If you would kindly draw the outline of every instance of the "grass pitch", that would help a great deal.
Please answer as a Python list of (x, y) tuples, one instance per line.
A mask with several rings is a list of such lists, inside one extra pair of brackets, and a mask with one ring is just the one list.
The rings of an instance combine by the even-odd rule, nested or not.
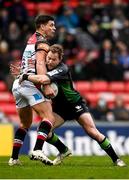
[(17, 166), (9, 167), (7, 163), (9, 158), (10, 157), (0, 157), (0, 179), (129, 179), (129, 157), (127, 156), (123, 156), (122, 158), (128, 165), (127, 167), (119, 168), (121, 167), (116, 167), (113, 165), (111, 160), (106, 156), (101, 156), (103, 157), (97, 156), (91, 156), (89, 157), (85, 156), (77, 157), (73, 156), (68, 158), (64, 160), (63, 164), (56, 166), (46, 166), (40, 162), (38, 161), (32, 161), (27, 157), (29, 156), (20, 156), (20, 159), (23, 164), (22, 166)]

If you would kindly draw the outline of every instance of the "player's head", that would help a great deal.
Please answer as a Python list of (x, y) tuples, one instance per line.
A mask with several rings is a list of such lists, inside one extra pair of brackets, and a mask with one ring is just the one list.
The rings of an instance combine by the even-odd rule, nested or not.
[(56, 28), (55, 29), (55, 25), (54, 18), (52, 16), (44, 15), (40, 15), (35, 18), (35, 22), (36, 30), (45, 35), (49, 38), (52, 38), (54, 36)]
[(46, 60), (46, 64), (48, 69), (51, 70), (55, 68), (62, 60), (64, 52), (63, 51), (63, 47), (61, 45), (55, 44), (51, 46), (50, 45), (50, 49), (47, 55)]

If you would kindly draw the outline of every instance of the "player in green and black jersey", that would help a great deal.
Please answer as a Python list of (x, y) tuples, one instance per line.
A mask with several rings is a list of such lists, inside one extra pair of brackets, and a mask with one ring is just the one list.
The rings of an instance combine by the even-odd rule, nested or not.
[(63, 63), (59, 63), (59, 65), (53, 70), (52, 70), (46, 74), (49, 78), (51, 82), (53, 82), (57, 83), (58, 89), (58, 93), (56, 97), (52, 99), (53, 105), (53, 111), (60, 115), (65, 120), (69, 120), (78, 119), (82, 113), (83, 114), (84, 112), (88, 112), (88, 107), (87, 107), (85, 102), (77, 91), (74, 89), (73, 84), (69, 70), (67, 66)]
[[(55, 128), (60, 126), (65, 120), (76, 119), (78, 122), (80, 124), (90, 137), (97, 141), (102, 149), (110, 156), (112, 160), (116, 165), (122, 167), (127, 165), (120, 159), (119, 158), (115, 152), (109, 140), (103, 134), (98, 131), (95, 125), (92, 117), (85, 102), (79, 93), (74, 89), (69, 69), (63, 62), (62, 64), (63, 51), (62, 47), (59, 45), (54, 45), (52, 46), (51, 46), (46, 59), (46, 64), (49, 71), (46, 75), (28, 75), (26, 74), (21, 77), (21, 81), (26, 80), (32, 81), (32, 82), (40, 84), (49, 84), (53, 82), (57, 83), (58, 87), (58, 92), (57, 96), (53, 99), (52, 98), (53, 106), (53, 111), (55, 112), (56, 122), (52, 130)], [(61, 162), (64, 158), (70, 154), (70, 151), (67, 149), (63, 152), (62, 147), (66, 148), (66, 147), (59, 139), (54, 133), (50, 133), (48, 138), (47, 141), (48, 142), (54, 145), (60, 152), (59, 156), (53, 161), (55, 165), (61, 163)]]

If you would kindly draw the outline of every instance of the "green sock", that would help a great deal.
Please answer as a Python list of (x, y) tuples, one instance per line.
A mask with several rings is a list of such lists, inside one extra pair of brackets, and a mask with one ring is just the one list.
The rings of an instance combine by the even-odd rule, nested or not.
[(52, 136), (48, 139), (45, 141), (48, 142), (50, 144), (51, 144), (57, 148), (60, 153), (64, 153), (68, 150), (67, 146), (64, 145), (63, 142), (61, 142), (57, 135), (54, 133), (52, 133)]
[(105, 137), (103, 141), (101, 142), (102, 143), (98, 142), (101, 148), (109, 155), (113, 162), (115, 162), (118, 158), (118, 157), (113, 148), (109, 140)]
[(99, 143), (101, 148), (104, 150), (108, 149), (111, 145), (109, 140), (105, 137), (103, 141), (100, 143)]

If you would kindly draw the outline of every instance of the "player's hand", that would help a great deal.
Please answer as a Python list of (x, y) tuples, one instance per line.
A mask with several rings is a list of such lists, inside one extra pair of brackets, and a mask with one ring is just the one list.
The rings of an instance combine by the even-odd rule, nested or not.
[(54, 97), (55, 95), (55, 93), (53, 89), (50, 85), (45, 85), (44, 88), (44, 92), (43, 90), (44, 95), (48, 98)]
[(14, 76), (20, 75), (19, 74), (20, 70), (20, 67), (13, 64), (10, 64), (10, 73)]
[(27, 80), (28, 80), (28, 76), (30, 75), (27, 74), (23, 74), (19, 76), (19, 83), (20, 85), (22, 81)]
[(14, 60), (16, 61), (12, 61), (10, 65), (10, 70), (11, 76), (12, 74), (15, 78), (16, 77), (20, 74), (21, 60)]

